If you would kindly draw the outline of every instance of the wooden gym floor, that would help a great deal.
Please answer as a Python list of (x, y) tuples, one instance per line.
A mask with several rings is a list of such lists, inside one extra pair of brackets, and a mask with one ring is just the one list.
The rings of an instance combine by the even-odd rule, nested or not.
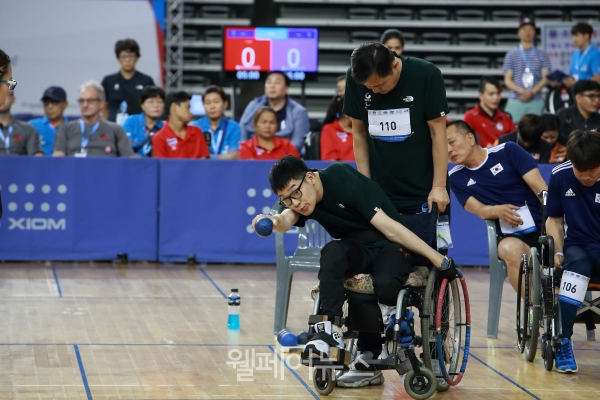
[[(189, 269), (185, 266), (137, 264), (122, 269), (110, 264), (3, 264), (0, 268), (0, 313), (4, 323), (0, 325), (0, 399), (317, 399), (306, 367), (297, 367), (295, 358), (284, 364), (274, 349), (273, 320), (276, 272), (274, 266), (206, 266)], [(515, 293), (506, 281), (504, 288), (499, 340), (486, 339), (488, 275), (487, 270), (465, 269), (471, 300), (473, 326), (470, 358), (465, 376), (459, 385), (432, 397), (438, 399), (597, 399), (600, 393), (600, 364), (598, 346), (585, 340), (585, 327), (575, 326), (574, 346), (580, 372), (571, 376), (545, 371), (539, 353), (534, 363), (528, 363), (515, 347)], [(312, 307), (310, 288), (317, 282), (315, 273), (297, 273), (294, 280), (288, 327), (295, 332), (306, 329), (306, 321)], [(336, 388), (329, 397), (348, 399), (409, 399), (396, 371), (385, 371), (385, 385), (354, 389)], [(240, 336), (228, 335), (226, 294), (236, 286), (242, 296)], [(231, 362), (237, 359), (255, 363), (255, 368), (242, 373), (247, 381), (238, 381), (238, 371)]]

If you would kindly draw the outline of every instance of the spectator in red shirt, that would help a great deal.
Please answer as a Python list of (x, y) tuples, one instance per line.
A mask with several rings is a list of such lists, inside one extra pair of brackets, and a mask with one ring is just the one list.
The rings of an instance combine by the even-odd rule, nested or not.
[(152, 139), (153, 151), (153, 156), (159, 158), (207, 158), (211, 155), (202, 130), (196, 126), (188, 125), (192, 118), (192, 114), (190, 110), (190, 105), (191, 95), (183, 91), (179, 91), (168, 94), (165, 103), (165, 109), (168, 113), (168, 119), (163, 128), (158, 131)]
[(351, 119), (342, 113), (342, 108), (344, 100), (344, 96), (335, 96), (332, 100), (323, 123), (324, 123), (321, 133), (320, 138), (321, 160), (334, 161), (355, 161), (353, 147), (352, 124)]
[(299, 152), (290, 140), (276, 136), (275, 134), (278, 129), (277, 114), (271, 107), (259, 107), (254, 115), (253, 122), (253, 127), (257, 133), (252, 138), (243, 142), (240, 147), (239, 159), (274, 160), (278, 160), (287, 155), (292, 155), (296, 157), (300, 157)]
[(482, 78), (479, 87), (479, 95), (480, 103), (473, 108), (467, 111), (464, 116), (464, 121), (468, 123), (476, 132), (479, 135), (481, 147), (490, 147), (501, 135), (515, 131), (516, 127), (509, 114), (505, 113), (499, 109), (499, 105), (501, 98), (502, 87), (500, 81), (496, 78), (487, 76)]

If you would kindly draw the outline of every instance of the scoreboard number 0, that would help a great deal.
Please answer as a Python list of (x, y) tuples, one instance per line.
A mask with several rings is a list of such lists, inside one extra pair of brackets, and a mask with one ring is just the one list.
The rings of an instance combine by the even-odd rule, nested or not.
[(247, 47), (242, 50), (241, 57), (241, 61), (243, 66), (246, 67), (250, 67), (254, 66), (256, 58), (255, 50), (251, 47)]
[(287, 54), (287, 62), (289, 67), (293, 68), (297, 68), (300, 63), (300, 54), (299, 50), (295, 48), (290, 48)]

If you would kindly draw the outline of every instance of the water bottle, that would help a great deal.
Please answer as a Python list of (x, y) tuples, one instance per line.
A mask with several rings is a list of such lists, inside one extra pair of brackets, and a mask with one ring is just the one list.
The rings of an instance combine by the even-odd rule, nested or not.
[(240, 322), (239, 318), (241, 298), (238, 293), (238, 289), (233, 288), (235, 289), (231, 289), (231, 292), (228, 297), (228, 329), (236, 330), (240, 330)]

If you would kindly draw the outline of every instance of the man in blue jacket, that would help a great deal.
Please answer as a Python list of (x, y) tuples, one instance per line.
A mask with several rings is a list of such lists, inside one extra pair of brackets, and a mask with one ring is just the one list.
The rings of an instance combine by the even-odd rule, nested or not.
[(279, 128), (276, 134), (279, 137), (290, 139), (300, 153), (302, 149), (305, 135), (309, 132), (310, 126), (308, 114), (305, 108), (288, 96), (290, 81), (289, 77), (280, 71), (272, 71), (267, 74), (265, 82), (265, 95), (256, 98), (248, 104), (244, 112), (240, 121), (241, 137), (241, 142), (245, 141), (253, 137), (255, 133), (253, 122), (254, 115), (257, 109), (263, 106), (269, 106), (276, 112), (279, 124)]

